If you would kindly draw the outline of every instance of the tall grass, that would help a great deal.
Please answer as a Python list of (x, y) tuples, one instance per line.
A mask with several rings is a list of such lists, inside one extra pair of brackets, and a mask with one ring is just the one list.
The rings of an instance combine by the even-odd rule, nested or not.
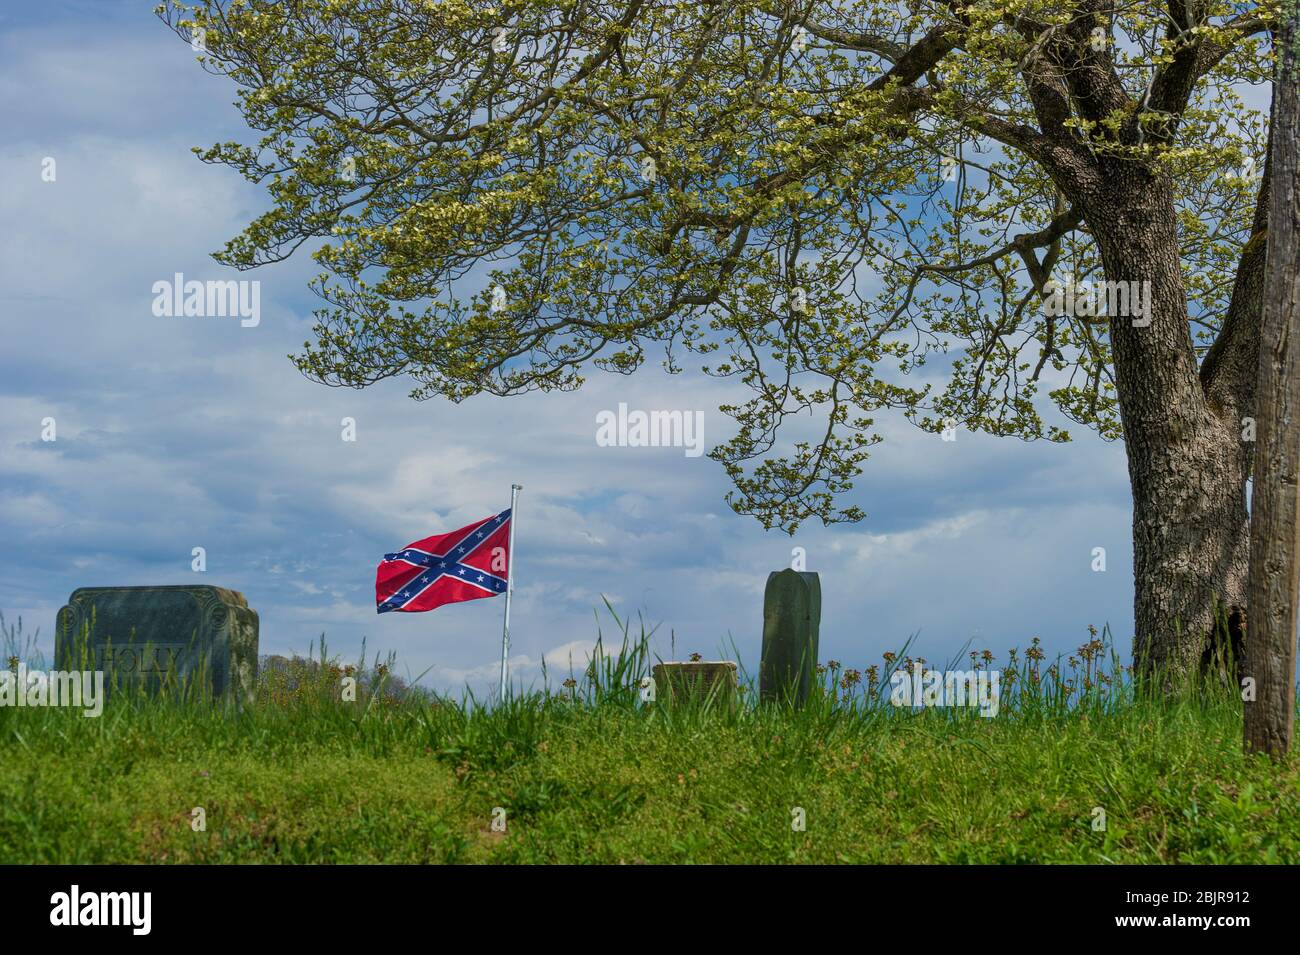
[[(759, 702), (756, 680), (740, 661), (738, 690), (724, 701), (713, 695), (647, 702), (642, 694), (655, 663), (664, 661), (650, 649), (655, 631), (642, 617), (623, 619), (607, 601), (605, 608), (611, 631), (597, 617), (597, 639), (586, 665), (553, 687), (544, 662), (541, 689), (509, 685), (504, 698), (480, 697), (468, 689), (459, 697), (436, 693), (395, 677), (395, 655), (368, 657), (364, 640), (358, 661), (350, 664), (329, 653), (324, 635), (301, 657), (263, 659), (253, 705), (234, 713), (204, 692), (204, 672), (171, 675), (150, 687), (136, 682), (119, 683), (110, 698), (117, 718), (156, 720), (184, 726), (188, 713), (216, 706), (232, 726), (252, 732), (281, 732), (289, 738), (343, 733), (367, 745), (384, 744), (412, 731), (436, 752), (456, 759), (469, 752), (494, 752), (488, 763), (510, 762), (512, 752), (526, 751), (552, 721), (629, 717), (686, 732), (710, 724), (730, 726), (775, 722), (806, 725), (813, 732), (892, 721), (927, 720), (959, 726), (984, 719), (974, 707), (896, 706), (891, 701), (891, 686), (915, 667), (1000, 674), (999, 719), (1036, 723), (1046, 720), (1095, 718), (1143, 705), (1129, 667), (1124, 666), (1106, 629), (1089, 628), (1089, 639), (1074, 652), (1049, 662), (1037, 637), (1025, 649), (1011, 648), (1001, 666), (992, 651), (963, 650), (941, 667), (908, 652), (912, 639), (877, 663), (855, 669), (832, 659), (816, 666), (817, 678), (806, 701)], [(43, 667), (36, 634), (24, 633), (21, 620), (10, 626), (0, 613), (0, 641), (9, 669)], [(1172, 700), (1167, 697), (1151, 705), (1210, 707), (1240, 705), (1232, 687), (1208, 682)], [(50, 726), (81, 726), (53, 708), (41, 711)], [(89, 628), (83, 636), (80, 665), (90, 667)], [(0, 730), (15, 717), (0, 707)], [(24, 725), (31, 731), (35, 711), (24, 715)]]
[[(652, 628), (606, 607), (589, 661), (555, 686), (511, 687), (503, 698), (434, 694), (396, 679), (391, 654), (344, 662), (321, 641), (307, 653), (263, 668), (253, 703), (238, 708), (184, 694), (120, 692), (94, 720), (74, 710), (0, 708), (0, 861), (449, 861), (482, 858), (522, 861), (636, 860), (685, 861), (1241, 861), (1300, 853), (1300, 783), (1294, 764), (1280, 772), (1240, 754), (1241, 703), (1233, 688), (1215, 684), (1175, 697), (1139, 694), (1105, 631), (1091, 631), (1076, 652), (1049, 661), (1037, 640), (998, 661), (990, 652), (966, 650), (936, 670), (1001, 671), (1000, 713), (987, 719), (971, 708), (893, 706), (891, 679), (920, 661), (910, 641), (877, 663), (855, 668), (825, 660), (806, 704), (760, 703), (754, 679), (742, 665), (735, 695), (643, 699), (642, 688), (655, 663)], [(0, 620), (7, 662), (40, 664), (35, 636)], [(509, 814), (512, 836), (498, 839), (486, 826), (494, 806)], [(789, 831), (790, 807), (805, 807), (813, 821), (806, 838)], [(213, 829), (196, 835), (184, 814), (204, 805)], [(1104, 833), (1089, 829), (1089, 813), (1101, 805), (1112, 822)]]

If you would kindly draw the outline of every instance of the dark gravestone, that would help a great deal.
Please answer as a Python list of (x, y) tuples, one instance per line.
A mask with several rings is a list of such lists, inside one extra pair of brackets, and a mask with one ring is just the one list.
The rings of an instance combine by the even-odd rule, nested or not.
[(250, 700), (257, 680), (259, 619), (240, 593), (208, 585), (173, 586), (95, 587), (76, 589), (57, 617), (55, 657), (61, 670), (103, 670), (106, 687), (137, 687), (154, 693), (165, 686), (168, 690), (242, 701)]
[(765, 589), (762, 652), (760, 667), (760, 699), (766, 701), (789, 700), (799, 705), (806, 700), (813, 685), (817, 663), (821, 598), (820, 582), (817, 573), (788, 570), (770, 573)]

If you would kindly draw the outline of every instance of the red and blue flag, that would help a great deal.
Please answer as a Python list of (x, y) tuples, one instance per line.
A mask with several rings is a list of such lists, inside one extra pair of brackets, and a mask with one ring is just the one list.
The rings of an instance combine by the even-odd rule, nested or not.
[(377, 612), (425, 612), (450, 603), (495, 596), (506, 592), (509, 563), (509, 525), (512, 510), (507, 509), (498, 514), (452, 532), (415, 541), (402, 550), (385, 555), (377, 569), (376, 584)]

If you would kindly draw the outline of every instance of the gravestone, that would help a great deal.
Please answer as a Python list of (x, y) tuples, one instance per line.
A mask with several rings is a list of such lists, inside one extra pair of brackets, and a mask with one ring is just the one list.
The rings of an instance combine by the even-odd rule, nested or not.
[(737, 684), (737, 663), (730, 661), (692, 661), (688, 662), (673, 662), (656, 664), (651, 670), (658, 699), (667, 702), (677, 702), (693, 698), (721, 703), (734, 701)]
[(806, 700), (812, 688), (817, 664), (821, 599), (820, 581), (817, 573), (788, 570), (770, 573), (765, 589), (762, 649), (760, 667), (760, 699), (764, 701), (788, 700), (800, 705)]
[(156, 693), (160, 688), (237, 701), (251, 701), (257, 679), (259, 618), (239, 592), (208, 585), (91, 587), (75, 589), (57, 617), (55, 655), (57, 668), (67, 670), (103, 670), (110, 694), (114, 687), (133, 687)]

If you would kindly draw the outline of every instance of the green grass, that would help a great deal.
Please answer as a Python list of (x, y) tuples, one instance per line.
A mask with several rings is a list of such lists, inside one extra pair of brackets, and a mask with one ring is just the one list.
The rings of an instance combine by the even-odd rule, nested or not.
[[(805, 709), (756, 705), (746, 692), (737, 705), (641, 703), (637, 680), (649, 664), (644, 641), (622, 629), (622, 646), (557, 695), (527, 694), (494, 705), (367, 692), (357, 703), (339, 703), (328, 662), (286, 696), (281, 686), (239, 712), (188, 700), (114, 698), (98, 720), (68, 710), (0, 708), (0, 863), (219, 862), (885, 862), (1221, 863), (1300, 860), (1300, 774), (1295, 760), (1281, 766), (1241, 755), (1241, 704), (1230, 692), (1210, 690), (1157, 701), (1136, 696), (1114, 668), (1097, 678), (1104, 657), (1094, 649), (1064, 675), (1029, 652), (997, 718), (985, 719), (966, 711), (894, 708), (868, 689), (872, 678), (828, 665), (821, 690)], [(792, 831), (792, 809), (803, 808), (807, 831)], [(490, 828), (495, 808), (505, 809), (506, 832)], [(206, 831), (191, 826), (195, 806), (206, 811)], [(1106, 830), (1093, 829), (1094, 806), (1106, 812)]]

